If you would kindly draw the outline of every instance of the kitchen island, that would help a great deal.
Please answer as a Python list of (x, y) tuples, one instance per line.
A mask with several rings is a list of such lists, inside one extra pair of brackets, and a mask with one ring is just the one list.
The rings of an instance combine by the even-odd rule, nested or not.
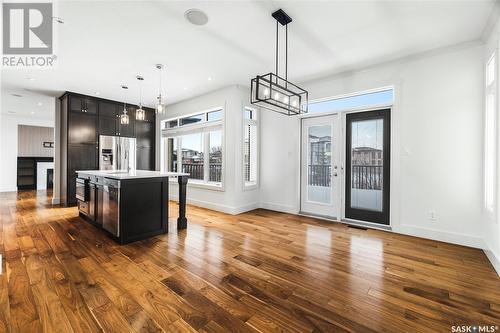
[(132, 171), (102, 170), (82, 170), (76, 172), (78, 176), (76, 187), (76, 195), (78, 202), (79, 213), (82, 218), (99, 228), (105, 230), (110, 236), (121, 244), (125, 244), (168, 232), (168, 217), (169, 179), (173, 177), (178, 178), (179, 190), (179, 215), (177, 221), (177, 229), (183, 229), (187, 228), (186, 209), (186, 187), (189, 174), (185, 173), (164, 172), (140, 170)]

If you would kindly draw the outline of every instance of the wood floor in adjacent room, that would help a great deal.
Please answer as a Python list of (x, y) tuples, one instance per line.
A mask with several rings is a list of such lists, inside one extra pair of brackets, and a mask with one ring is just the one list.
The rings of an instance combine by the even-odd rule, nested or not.
[(304, 217), (261, 210), (235, 216), (188, 206), (188, 229), (178, 233), (175, 226), (176, 206), (171, 204), (170, 234), (120, 247), (101, 232), (78, 218), (77, 208), (52, 208), (45, 192), (0, 193), (0, 253), (4, 256), (3, 273), (0, 277), (0, 332), (160, 332), (399, 332), (451, 332), (451, 325), (500, 325), (500, 279), (480, 250), (373, 230), (366, 231)]

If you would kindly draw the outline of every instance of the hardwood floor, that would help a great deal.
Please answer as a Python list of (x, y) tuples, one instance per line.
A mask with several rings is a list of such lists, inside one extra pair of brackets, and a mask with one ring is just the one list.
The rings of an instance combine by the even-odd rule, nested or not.
[(192, 206), (188, 207), (188, 229), (177, 233), (175, 221), (176, 207), (171, 203), (170, 234), (120, 247), (101, 232), (80, 219), (75, 208), (52, 208), (44, 192), (0, 193), (0, 253), (4, 256), (3, 273), (0, 277), (0, 332), (161, 332), (451, 332), (451, 325), (500, 325), (500, 279), (480, 250), (373, 230), (361, 230), (309, 218), (263, 210), (232, 216)]

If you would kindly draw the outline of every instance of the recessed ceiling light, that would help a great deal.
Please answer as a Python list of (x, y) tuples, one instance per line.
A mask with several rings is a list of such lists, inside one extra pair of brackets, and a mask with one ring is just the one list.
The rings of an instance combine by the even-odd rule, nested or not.
[(14, 114), (17, 112), (9, 110), (7, 113), (10, 114)]
[(22, 95), (13, 93), (12, 95), (11, 93), (12, 96), (17, 97), (22, 97)]
[(31, 77), (26, 78), (30, 81), (35, 81), (35, 78)]
[(208, 77), (208, 81), (211, 81), (212, 79), (212, 77)]
[(93, 94), (97, 95), (100, 95), (100, 92), (97, 91)]
[(31, 111), (31, 114), (35, 114), (35, 112), (33, 111)]
[(208, 21), (208, 17), (202, 10), (198, 9), (190, 9), (186, 11), (184, 15), (187, 21), (195, 25), (200, 26), (205, 25)]
[(37, 104), (38, 106), (42, 106), (44, 104), (42, 102), (38, 102)]
[(182, 89), (186, 90), (189, 88), (185, 87)]

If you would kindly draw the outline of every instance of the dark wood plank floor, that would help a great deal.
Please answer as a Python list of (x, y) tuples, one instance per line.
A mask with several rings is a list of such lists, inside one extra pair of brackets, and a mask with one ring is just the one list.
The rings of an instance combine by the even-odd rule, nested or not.
[(498, 325), (500, 321), (500, 279), (480, 250), (373, 230), (364, 231), (308, 218), (262, 210), (234, 216), (188, 206), (189, 229), (177, 232), (175, 223), (176, 207), (171, 203), (170, 234), (120, 247), (78, 216), (76, 208), (52, 208), (45, 192), (0, 193), (0, 253), (4, 256), (3, 273), (0, 277), (0, 332), (196, 332), (451, 332), (451, 325)]

